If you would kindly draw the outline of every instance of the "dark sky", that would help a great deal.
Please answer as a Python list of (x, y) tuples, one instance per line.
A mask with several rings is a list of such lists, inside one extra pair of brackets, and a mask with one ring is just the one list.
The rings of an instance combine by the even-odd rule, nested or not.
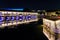
[(56, 1), (52, 0), (40, 0), (34, 1), (36, 0), (32, 0), (28, 1), (30, 0), (25, 1), (21, 0), (17, 0), (15, 1), (11, 0), (5, 1), (7, 0), (3, 1), (4, 0), (0, 1), (0, 7), (4, 7), (5, 9), (5, 7), (12, 8), (24, 8), (37, 9), (41, 9), (39, 10), (44, 9), (60, 9), (60, 1), (58, 0), (54, 0)]

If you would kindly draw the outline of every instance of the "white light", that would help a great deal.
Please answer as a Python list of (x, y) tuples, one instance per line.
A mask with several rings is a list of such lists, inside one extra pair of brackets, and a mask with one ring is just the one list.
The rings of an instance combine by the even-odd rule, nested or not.
[[(1, 14), (5, 16), (3, 17), (8, 16), (22, 16), (23, 15), (24, 16), (29, 15), (27, 14), (31, 14), (28, 16), (35, 15), (37, 16), (38, 13), (26, 12), (18, 12), (6, 11), (0, 11), (1, 12), (3, 12)], [(25, 20), (19, 19), (21, 20), (23, 21), (19, 21), (18, 19), (17, 23), (16, 20), (12, 22), (8, 21), (11, 23), (6, 23), (1, 25), (2, 27), (7, 26), (20, 24), (33, 22), (34, 21), (38, 21), (38, 18), (37, 18), (33, 20), (31, 19), (32, 20), (28, 20), (26, 21), (25, 17), (22, 18)], [(21, 15), (19, 14), (23, 14)], [(8, 14), (9, 14), (10, 15), (8, 15)], [(29, 19), (30, 19), (30, 18), (29, 17)]]
[(18, 23), (14, 22), (13, 21), (13, 25), (16, 25)]
[(12, 23), (8, 23), (8, 26), (13, 25)]

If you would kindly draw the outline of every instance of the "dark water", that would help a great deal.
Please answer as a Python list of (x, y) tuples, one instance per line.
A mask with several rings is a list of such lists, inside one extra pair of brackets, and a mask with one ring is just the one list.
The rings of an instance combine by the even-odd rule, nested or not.
[[(24, 24), (16, 26), (16, 28), (11, 28), (7, 29), (9, 28), (1, 29), (0, 28), (0, 32), (5, 33), (6, 33), (6, 35), (4, 34), (6, 36), (10, 39), (15, 39), (19, 40), (17, 39), (22, 40), (48, 40), (45, 35), (44, 35), (42, 31), (43, 31), (41, 26), (41, 28), (37, 28), (39, 27), (37, 26), (42, 24), (42, 20), (37, 21), (39, 22), (28, 23), (30, 24)], [(10, 36), (11, 36), (11, 37), (10, 38)]]

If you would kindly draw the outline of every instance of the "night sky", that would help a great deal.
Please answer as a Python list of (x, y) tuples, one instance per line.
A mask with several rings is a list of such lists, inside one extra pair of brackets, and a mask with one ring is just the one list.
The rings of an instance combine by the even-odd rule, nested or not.
[(4, 0), (0, 1), (0, 7), (4, 8), (2, 7), (7, 8), (7, 7), (10, 8), (24, 8), (37, 9), (41, 9), (39, 10), (46, 9), (44, 10), (51, 9), (60, 9), (60, 1), (58, 0), (36, 0), (38, 1), (33, 0), (29, 0), (25, 1), (21, 0), (22, 1), (18, 0), (15, 1), (15, 0), (14, 1), (12, 0), (5, 1), (7, 0), (3, 1)]

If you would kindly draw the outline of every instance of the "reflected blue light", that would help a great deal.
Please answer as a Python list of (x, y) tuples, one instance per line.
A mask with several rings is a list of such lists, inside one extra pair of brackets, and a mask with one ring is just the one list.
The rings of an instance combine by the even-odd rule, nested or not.
[(4, 19), (4, 18), (0, 16), (0, 21), (3, 21)]
[(31, 15), (27, 15), (26, 18), (26, 20), (30, 20), (31, 19)]
[(37, 16), (36, 15), (32, 15), (32, 19), (37, 19)]
[(10, 17), (8, 15), (6, 18), (6, 21), (9, 21), (10, 19)]
[(19, 16), (16, 16), (16, 20), (19, 20)]
[(22, 15), (21, 16), (20, 14), (19, 19), (21, 22), (24, 18), (24, 16)]
[(0, 22), (0, 26), (2, 23), (3, 22)]
[(11, 18), (12, 22), (15, 18), (13, 15)]

